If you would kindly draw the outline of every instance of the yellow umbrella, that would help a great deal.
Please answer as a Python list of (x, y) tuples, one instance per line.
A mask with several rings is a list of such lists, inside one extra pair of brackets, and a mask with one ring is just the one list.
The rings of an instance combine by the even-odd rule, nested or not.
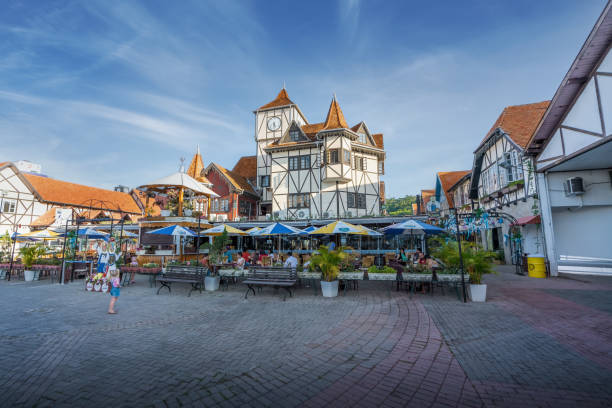
[(309, 232), (309, 234), (318, 234), (322, 235), (341, 234), (349, 234), (364, 235), (368, 235), (368, 233), (358, 226), (342, 221), (336, 221), (329, 224)]
[(54, 231), (48, 229), (44, 229), (46, 230), (34, 231), (24, 234), (20, 234), (20, 237), (26, 237), (38, 240), (53, 240), (58, 239), (60, 238), (60, 234)]
[(229, 236), (235, 236), (239, 235), (241, 236), (250, 235), (246, 232), (231, 226), (224, 224), (220, 224), (203, 232), (202, 235), (213, 236), (218, 236), (222, 235), (225, 230)]

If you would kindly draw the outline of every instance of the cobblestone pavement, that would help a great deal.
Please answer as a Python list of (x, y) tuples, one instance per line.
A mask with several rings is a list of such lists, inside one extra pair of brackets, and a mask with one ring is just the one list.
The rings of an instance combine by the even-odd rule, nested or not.
[(486, 304), (460, 303), (454, 295), (407, 295), (382, 282), (363, 282), (359, 289), (329, 300), (315, 295), (306, 287), (285, 302), (269, 288), (245, 301), (240, 284), (225, 291), (187, 295), (187, 288), (176, 287), (170, 295), (163, 291), (158, 297), (145, 280), (123, 289), (117, 307), (119, 315), (106, 315), (108, 295), (84, 292), (81, 282), (63, 286), (44, 283), (0, 282), (0, 297), (3, 311), (0, 320), (0, 406), (274, 406), (391, 406), (608, 406), (612, 405), (612, 320), (610, 305), (612, 286), (608, 280), (593, 282), (564, 279), (535, 280), (510, 274), (503, 267), (500, 275), (487, 277), (489, 300)]

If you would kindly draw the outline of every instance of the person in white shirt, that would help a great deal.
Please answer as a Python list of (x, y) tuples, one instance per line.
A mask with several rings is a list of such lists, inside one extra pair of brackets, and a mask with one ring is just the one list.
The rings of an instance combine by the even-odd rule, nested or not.
[(294, 253), (292, 253), (287, 259), (284, 264), (284, 267), (289, 267), (293, 269), (296, 269), (297, 267), (298, 261)]

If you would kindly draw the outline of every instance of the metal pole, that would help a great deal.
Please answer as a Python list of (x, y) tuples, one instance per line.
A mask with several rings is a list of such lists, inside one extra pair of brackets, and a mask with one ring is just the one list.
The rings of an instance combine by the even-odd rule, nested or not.
[(64, 279), (65, 261), (65, 255), (66, 241), (68, 237), (68, 225), (69, 221), (67, 218), (66, 222), (65, 233), (62, 251), (62, 267), (60, 275), (61, 281), (58, 283), (62, 284), (64, 283)]
[(196, 266), (199, 266), (199, 246), (200, 234), (201, 216), (203, 214), (199, 214), (198, 217), (198, 229), (197, 233), (196, 250)]
[(12, 271), (14, 254), (15, 246), (17, 238), (17, 231), (15, 231), (15, 236), (13, 242), (12, 250), (11, 253), (10, 266), (7, 280), (10, 281)]
[(456, 233), (458, 244), (459, 255), (461, 275), (462, 290), (463, 296), (463, 302), (466, 303), (467, 299), (465, 283), (464, 274), (464, 267), (462, 254), (461, 239), (459, 227), (458, 213), (456, 208), (454, 208), (456, 227)]

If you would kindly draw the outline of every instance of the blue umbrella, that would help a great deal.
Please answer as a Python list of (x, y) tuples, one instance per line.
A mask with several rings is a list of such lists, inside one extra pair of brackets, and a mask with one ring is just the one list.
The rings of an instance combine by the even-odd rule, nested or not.
[(253, 234), (255, 236), (278, 235), (301, 234), (302, 230), (277, 222), (277, 223), (272, 224)]
[(408, 220), (403, 222), (391, 225), (386, 227), (381, 230), (386, 234), (390, 235), (409, 234), (438, 234), (444, 232), (444, 229), (416, 220)]
[(188, 236), (193, 237), (198, 235), (191, 230), (187, 228), (183, 227), (179, 225), (174, 225), (147, 232), (149, 234), (167, 235), (172, 236)]

